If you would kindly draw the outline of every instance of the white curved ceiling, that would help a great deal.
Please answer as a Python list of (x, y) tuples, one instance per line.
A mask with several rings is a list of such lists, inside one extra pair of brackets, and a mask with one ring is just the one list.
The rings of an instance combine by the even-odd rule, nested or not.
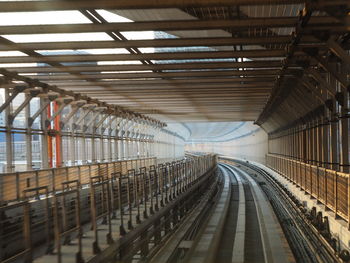
[(185, 139), (187, 143), (198, 142), (213, 142), (228, 141), (238, 139), (252, 134), (258, 131), (260, 128), (252, 122), (194, 122), (190, 123), (169, 123), (167, 129), (173, 131), (177, 133)]

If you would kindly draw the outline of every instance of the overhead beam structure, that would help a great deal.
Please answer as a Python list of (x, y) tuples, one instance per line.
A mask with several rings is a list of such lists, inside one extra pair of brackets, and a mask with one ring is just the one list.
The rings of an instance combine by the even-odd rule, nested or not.
[[(13, 72), (23, 77), (46, 83), (57, 88), (117, 105), (164, 120), (181, 121), (232, 120), (257, 120), (263, 109), (267, 121), (274, 106), (267, 112), (268, 101), (274, 96), (280, 100), (288, 94), (277, 95), (276, 88), (284, 85), (280, 78), (296, 79), (311, 70), (319, 72), (318, 78), (303, 79), (310, 89), (314, 81), (319, 81), (331, 66), (323, 62), (330, 52), (334, 55), (333, 60), (348, 51), (350, 47), (347, 41), (341, 41), (341, 37), (348, 32), (349, 17), (345, 14), (348, 7), (347, 1), (255, 0), (204, 0), (124, 1), (54, 1), (22, 1), (0, 2), (0, 11), (5, 12), (22, 12), (61, 11), (73, 10), (88, 20), (83, 23), (51, 24), (53, 23), (0, 25), (0, 51), (5, 51), (0, 56), (0, 63), (6, 66), (7, 72)], [(80, 34), (100, 33), (111, 40), (79, 40)], [(129, 22), (117, 22), (104, 16), (100, 9), (128, 18)], [(299, 13), (304, 9), (314, 11), (306, 23), (300, 19)], [(146, 31), (154, 32), (154, 40), (143, 37), (132, 37), (127, 34), (142, 34)], [(50, 38), (61, 34), (73, 37), (71, 41)], [(159, 12), (164, 12), (170, 7), (173, 15), (162, 17)], [(41, 40), (29, 41), (17, 40), (18, 36), (24, 39), (37, 36)], [(323, 101), (327, 100), (321, 90), (313, 91)], [(7, 56), (8, 51), (17, 51), (22, 53), (15, 56)], [(340, 6), (345, 15), (332, 12)], [(337, 73), (343, 88), (345, 78)], [(312, 49), (318, 49), (317, 55), (309, 55)], [(145, 15), (140, 16), (139, 10), (144, 10)], [(216, 100), (211, 103), (207, 98), (211, 97)], [(258, 16), (258, 9), (263, 11)], [(341, 56), (347, 62), (347, 57)]]
[[(17, 26), (0, 26), (0, 34), (4, 35), (15, 34), (37, 34), (60, 33), (75, 33), (108, 32), (117, 31), (121, 32), (126, 31), (147, 31), (152, 30), (157, 31), (200, 30), (223, 29), (242, 30), (252, 28), (267, 28), (294, 27), (297, 22), (297, 18), (293, 17), (275, 17), (271, 18), (267, 17), (261, 18), (247, 18), (236, 20), (186, 20), (176, 21), (172, 20), (166, 21), (138, 22), (109, 23), (107, 24), (78, 24), (56, 25), (39, 25)], [(325, 29), (336, 26), (342, 26), (338, 19), (331, 17), (313, 17), (310, 21), (309, 29), (316, 30), (319, 28)]]
[[(278, 5), (301, 4), (306, 2), (302, 0), (204, 0), (187, 0), (183, 1), (173, 0), (166, 0), (162, 1), (154, 0), (147, 1), (139, 0), (125, 2), (125, 1), (102, 0), (97, 2), (80, 0), (76, 0), (70, 3), (63, 1), (55, 1), (51, 3), (47, 1), (17, 1), (9, 3), (1, 3), (0, 8), (3, 12), (30, 11), (66, 10), (89, 9), (138, 9), (161, 8), (173, 8), (198, 7), (237, 6), (260, 5)], [(343, 3), (348, 4), (347, 0), (326, 1), (328, 0), (318, 0), (320, 1), (315, 1), (318, 6), (326, 7)]]

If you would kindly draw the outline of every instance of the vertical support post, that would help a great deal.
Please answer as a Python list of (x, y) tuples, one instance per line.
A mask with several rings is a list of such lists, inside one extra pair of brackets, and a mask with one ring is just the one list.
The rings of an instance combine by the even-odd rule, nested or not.
[(117, 133), (114, 137), (114, 142), (115, 144), (114, 148), (115, 146), (114, 156), (114, 160), (117, 161), (120, 159), (119, 156), (119, 146), (118, 148), (119, 144), (119, 139)]
[[(30, 108), (30, 102), (26, 105), (25, 110), (26, 130), (26, 158), (27, 170), (29, 171), (33, 169), (32, 152), (32, 131), (31, 126), (29, 122), (29, 119), (31, 115)], [(26, 93), (26, 98), (27, 98), (31, 95), (27, 94)]]
[[(55, 139), (55, 153), (56, 163), (56, 167), (61, 167), (62, 165), (62, 142), (60, 124), (60, 114), (58, 114), (54, 119), (54, 127), (56, 132)], [(54, 106), (54, 112), (57, 112), (60, 106), (57, 102), (53, 102)]]
[(132, 201), (131, 185), (131, 181), (129, 175), (127, 178), (127, 195), (128, 199), (127, 202), (128, 200), (129, 213), (128, 228), (129, 230), (133, 229), (132, 218), (132, 204), (131, 199)]
[(120, 139), (120, 160), (125, 160), (125, 156), (124, 145), (124, 139), (122, 136)]
[(119, 231), (120, 229), (120, 235), (123, 236), (126, 234), (126, 231), (124, 227), (124, 211), (122, 199), (122, 175), (120, 172), (118, 180), (118, 192), (119, 196), (118, 201), (119, 199), (120, 218), (120, 226)]
[(127, 137), (125, 137), (124, 148), (124, 156), (125, 158), (123, 159), (127, 160), (130, 159), (129, 150), (129, 138)]
[(341, 159), (340, 163), (342, 164), (341, 171), (345, 173), (349, 173), (350, 171), (350, 158), (349, 154), (350, 150), (349, 137), (350, 137), (349, 133), (350, 121), (350, 98), (349, 91), (344, 91), (343, 94), (343, 104), (341, 108), (341, 127), (340, 131), (341, 145), (342, 145), (341, 149), (341, 153), (340, 157)]
[[(86, 134), (84, 129), (85, 121), (85, 117), (82, 121), (82, 124), (81, 124), (83, 128), (82, 131), (83, 131), (82, 134), (82, 164), (86, 164), (88, 161), (88, 153), (86, 145), (87, 137), (86, 139)], [(84, 115), (86, 114), (86, 110), (85, 110), (80, 114)], [(91, 151), (93, 151), (92, 147), (90, 150)]]
[(105, 153), (104, 140), (104, 136), (102, 130), (100, 130), (100, 156), (101, 154), (100, 158), (100, 162), (106, 161), (105, 160)]
[(136, 207), (137, 207), (136, 223), (139, 224), (141, 223), (140, 208), (140, 197), (141, 179), (141, 174), (137, 173), (134, 173), (134, 186), (135, 184), (134, 192), (136, 193), (134, 198), (135, 198), (134, 202)]
[[(43, 134), (41, 138), (41, 154), (42, 168), (44, 169), (49, 168), (49, 154), (48, 131), (46, 126), (45, 123), (47, 119), (48, 112), (50, 109), (49, 104), (42, 112), (40, 115), (41, 115), (41, 125), (43, 132)], [(40, 107), (42, 107), (46, 104), (48, 99), (40, 98)]]
[[(12, 122), (9, 121), (11, 113), (12, 113), (12, 103), (10, 103), (5, 109), (6, 130), (6, 170), (9, 174), (10, 173), (14, 171), (13, 162), (13, 146), (12, 127)], [(5, 101), (9, 99), (10, 95), (10, 91), (8, 86), (5, 89)]]
[(96, 151), (95, 142), (96, 144), (95, 139), (95, 132), (93, 131), (91, 135), (91, 155), (92, 163), (96, 163), (97, 161)]
[(331, 141), (331, 146), (330, 148), (331, 152), (330, 157), (331, 155), (331, 164), (330, 168), (337, 171), (338, 170), (339, 160), (338, 156), (339, 152), (339, 143), (338, 145), (339, 137), (338, 129), (339, 123), (338, 116), (337, 112), (338, 104), (335, 100), (333, 103), (333, 112), (331, 122), (331, 130), (330, 128), (331, 135), (330, 133)]
[(30, 203), (27, 201), (26, 201), (23, 208), (24, 209), (23, 218), (23, 230), (25, 242), (25, 248), (27, 251), (27, 253), (25, 259), (26, 262), (32, 262), (32, 250), (31, 223), (31, 214)]
[(146, 172), (148, 175), (148, 182), (149, 190), (150, 206), (149, 211), (152, 216), (154, 214), (154, 210), (153, 197), (154, 196), (153, 189), (155, 185), (155, 183), (154, 178), (155, 180), (154, 172), (150, 170), (148, 173)]
[(329, 168), (329, 122), (328, 118), (326, 118), (324, 119), (323, 128), (323, 132), (322, 136), (323, 142), (323, 163), (325, 168)]
[(92, 245), (92, 248), (93, 254), (97, 254), (101, 252), (101, 250), (99, 246), (98, 238), (98, 234), (97, 215), (97, 209), (95, 187), (95, 182), (92, 180), (91, 175), (91, 166), (89, 166), (90, 183), (90, 187), (91, 207), (91, 212), (92, 228), (94, 232), (94, 237), (95, 239)]
[(69, 150), (68, 156), (70, 156), (71, 165), (75, 165), (76, 163), (76, 156), (75, 137), (75, 133), (74, 124), (75, 119), (73, 116), (70, 120), (70, 124), (71, 130), (69, 140), (70, 148), (69, 146), (70, 152)]
[[(81, 224), (81, 218), (80, 193), (81, 187), (80, 182), (81, 182), (80, 178), (77, 182), (77, 188), (76, 207), (76, 213), (75, 213), (78, 231), (78, 251), (76, 254), (76, 263), (83, 263), (84, 261), (82, 254), (82, 244), (83, 230)], [(78, 168), (79, 178), (80, 176), (81, 178), (81, 170), (79, 166)]]
[(159, 200), (160, 188), (159, 177), (159, 173), (157, 172), (157, 168), (156, 170), (155, 168), (154, 173), (155, 178), (154, 178), (156, 186), (155, 184), (155, 196), (156, 200), (154, 201), (156, 201), (155, 206), (155, 211), (159, 211)]
[[(54, 225), (54, 230), (55, 242), (57, 253), (57, 262), (60, 263), (62, 262), (61, 243), (60, 227), (59, 220), (59, 210), (58, 205), (57, 196), (55, 193), (53, 197), (54, 203), (53, 211)], [(64, 212), (63, 213), (64, 215)]]
[(114, 160), (112, 148), (112, 144), (111, 131), (111, 126), (109, 126), (108, 129), (108, 146), (107, 144), (108, 150), (108, 161), (111, 162)]

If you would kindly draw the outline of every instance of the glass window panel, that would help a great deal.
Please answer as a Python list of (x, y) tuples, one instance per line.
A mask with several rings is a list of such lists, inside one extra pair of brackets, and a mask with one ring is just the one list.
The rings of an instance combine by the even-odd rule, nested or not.
[[(22, 110), (16, 117), (13, 122), (13, 127), (22, 128), (26, 127), (25, 126), (25, 110)], [(23, 93), (19, 93), (12, 102), (11, 104), (12, 108), (12, 112), (14, 113), (24, 101), (25, 99), (25, 94)]]
[(6, 170), (6, 136), (5, 132), (1, 132), (0, 130), (0, 172), (5, 172)]
[(42, 167), (41, 156), (41, 150), (42, 140), (43, 136), (38, 134), (33, 134), (32, 137), (32, 159), (33, 169), (39, 169)]
[(110, 148), (108, 139), (104, 139), (103, 142), (104, 140), (104, 158), (107, 162), (109, 159), (109, 154)]
[(19, 133), (13, 133), (12, 137), (13, 143), (13, 160), (14, 170), (17, 171), (23, 171), (27, 170), (26, 151), (26, 145), (25, 134)]
[[(5, 101), (5, 90), (4, 88), (0, 88), (0, 107)], [(0, 126), (5, 126), (5, 111), (2, 111), (0, 114)]]
[(83, 156), (82, 138), (83, 137), (75, 137), (75, 146), (76, 160), (76, 164), (78, 165), (82, 164)]
[(95, 149), (93, 149), (95, 152), (95, 158), (96, 160), (94, 161), (101, 160), (101, 153), (100, 148), (101, 150), (100, 145), (100, 139), (98, 138), (93, 139), (95, 140)]
[[(30, 115), (33, 116), (40, 108), (40, 98), (32, 98), (30, 102)], [(40, 129), (40, 121), (41, 117), (39, 115), (34, 121), (32, 125), (32, 128), (35, 129)]]
[(91, 141), (92, 139), (90, 138), (86, 138), (86, 151), (87, 161), (90, 162), (92, 161), (92, 141)]

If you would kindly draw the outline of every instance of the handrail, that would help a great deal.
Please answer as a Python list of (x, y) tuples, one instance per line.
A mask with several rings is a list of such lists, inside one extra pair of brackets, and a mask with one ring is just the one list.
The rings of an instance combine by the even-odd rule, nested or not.
[(23, 200), (25, 197), (23, 193), (27, 189), (42, 187), (47, 186), (49, 193), (62, 190), (62, 183), (71, 180), (79, 180), (81, 185), (86, 185), (90, 184), (90, 177), (97, 176), (102, 176), (107, 177), (108, 174), (119, 172), (124, 174), (131, 168), (137, 169), (144, 166), (148, 167), (156, 164), (156, 157), (145, 158), (124, 160), (106, 163), (98, 163), (90, 164), (46, 169), (30, 171), (7, 173), (0, 173), (0, 206), (10, 202)]
[(288, 180), (298, 186), (302, 190), (334, 212), (336, 216), (342, 218), (347, 221), (350, 228), (350, 174), (336, 171), (322, 167), (309, 164), (293, 159), (273, 154), (266, 154), (266, 160), (267, 166), (280, 174)]
[[(205, 174), (215, 166), (216, 160), (214, 156), (204, 156), (199, 159), (185, 159), (181, 161), (156, 166), (150, 163), (147, 167), (141, 167), (133, 174), (133, 168), (126, 165), (127, 171), (122, 173), (118, 171), (108, 170), (108, 165), (97, 164), (99, 174), (94, 174), (89, 171), (89, 184), (85, 186), (80, 183), (79, 179), (66, 178), (59, 188), (57, 184), (54, 192), (49, 192), (50, 187), (41, 186), (23, 190), (26, 195), (26, 199), (22, 198), (24, 202), (20, 200), (0, 207), (2, 217), (0, 221), (0, 239), (4, 241), (6, 236), (18, 241), (10, 241), (6, 246), (10, 251), (0, 255), (0, 261), (6, 262), (14, 257), (24, 259), (31, 263), (35, 255), (34, 250), (39, 242), (34, 240), (43, 237), (36, 232), (46, 229), (46, 239), (47, 253), (55, 252), (58, 262), (62, 262), (63, 245), (70, 243), (72, 238), (78, 239), (75, 255), (77, 262), (83, 262), (82, 234), (84, 230), (83, 225), (91, 224), (93, 240), (92, 248), (92, 254), (99, 255), (102, 249), (101, 243), (105, 243), (98, 234), (99, 229), (106, 225), (106, 238), (108, 246), (115, 242), (113, 238), (124, 237), (127, 232), (136, 227), (141, 221), (135, 223), (133, 210), (135, 204), (142, 205), (142, 219), (148, 218), (176, 199), (201, 178)], [(126, 214), (133, 217), (127, 219), (127, 230), (124, 226)], [(55, 168), (53, 175), (59, 175)], [(139, 180), (133, 180), (137, 173)], [(74, 175), (85, 180), (85, 177)], [(141, 192), (137, 187), (138, 183), (141, 188)], [(73, 167), (79, 172), (79, 167)], [(23, 232), (18, 230), (23, 228)], [(32, 191), (34, 195), (30, 195)], [(16, 242), (16, 246), (12, 243)]]

